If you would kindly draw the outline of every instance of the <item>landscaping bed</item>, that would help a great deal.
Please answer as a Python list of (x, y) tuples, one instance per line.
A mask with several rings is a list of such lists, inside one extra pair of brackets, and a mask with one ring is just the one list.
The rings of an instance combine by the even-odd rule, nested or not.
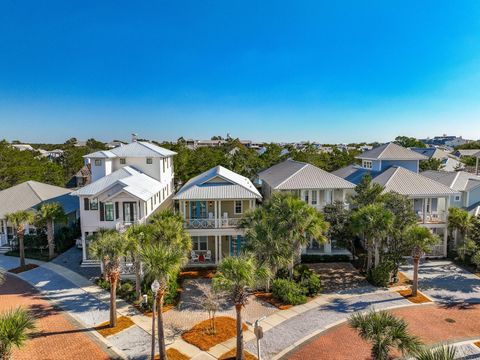
[[(189, 357), (177, 350), (173, 348), (170, 348), (166, 350), (166, 353), (169, 360), (188, 360), (191, 358)], [(160, 359), (159, 355), (156, 355), (154, 359), (157, 360), (159, 360)]]
[(349, 262), (335, 262), (333, 263), (317, 263), (307, 264), (307, 266), (318, 274), (321, 278), (324, 293), (330, 293), (362, 287), (368, 286), (369, 284), (365, 277)]
[(38, 267), (38, 265), (29, 263), (31, 264), (26, 264), (25, 267), (18, 267), (8, 270), (8, 272), (15, 274), (17, 274), (34, 269)]
[[(236, 348), (235, 348), (223, 354), (217, 359), (222, 360), (235, 360), (236, 358)], [(257, 357), (246, 351), (244, 351), (244, 356), (245, 360), (257, 360)]]
[(412, 296), (412, 290), (410, 289), (406, 289), (408, 290), (403, 290), (397, 291), (399, 294), (409, 301), (416, 304), (428, 303), (433, 301), (429, 299), (419, 291), (417, 289), (417, 293), (416, 297)]
[(120, 316), (117, 320), (117, 326), (113, 327), (110, 327), (110, 323), (109, 322), (105, 322), (95, 327), (95, 330), (105, 337), (111, 336), (116, 334), (134, 325), (134, 322), (128, 317), (124, 316)]
[[(216, 332), (212, 334), (211, 327), (211, 323), (210, 319), (205, 320), (197, 324), (187, 331), (182, 334), (182, 339), (187, 342), (199, 348), (205, 352), (214, 346), (232, 338), (236, 336), (236, 320), (230, 317), (223, 316), (215, 317), (215, 324)], [(244, 324), (242, 324), (243, 331), (247, 331), (247, 326)]]

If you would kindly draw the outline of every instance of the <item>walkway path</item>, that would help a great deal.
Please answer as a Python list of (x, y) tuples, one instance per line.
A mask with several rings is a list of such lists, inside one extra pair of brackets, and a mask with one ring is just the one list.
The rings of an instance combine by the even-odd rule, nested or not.
[(0, 312), (15, 308), (20, 306), (32, 312), (36, 320), (36, 328), (32, 334), (32, 338), (28, 340), (25, 347), (20, 350), (14, 350), (13, 359), (17, 360), (24, 359), (67, 359), (80, 358), (89, 360), (117, 358), (117, 355), (107, 348), (104, 343), (65, 313), (61, 312), (39, 296), (39, 294), (31, 285), (15, 276), (7, 274), (5, 283), (0, 286)]
[[(434, 344), (447, 341), (456, 342), (480, 337), (480, 305), (451, 307), (433, 304), (391, 310), (393, 314), (405, 319), (409, 324), (410, 331), (420, 337), (427, 344)], [(316, 359), (320, 360), (370, 359), (370, 349), (367, 343), (362, 340), (347, 324), (343, 323), (312, 339), (283, 358), (288, 359)], [(473, 357), (469, 359), (477, 359), (480, 357)]]

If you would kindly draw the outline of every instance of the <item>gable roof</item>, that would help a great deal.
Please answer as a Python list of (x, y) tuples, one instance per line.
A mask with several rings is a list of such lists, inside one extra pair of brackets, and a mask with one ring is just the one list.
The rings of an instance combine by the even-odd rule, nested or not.
[(384, 192), (396, 192), (400, 194), (412, 197), (423, 197), (430, 196), (434, 197), (447, 196), (458, 194), (458, 192), (443, 184), (420, 174), (411, 171), (402, 167), (396, 166), (392, 166), (380, 174), (373, 178), (373, 182), (379, 184), (385, 188)]
[(309, 189), (353, 189), (356, 185), (336, 175), (321, 169), (311, 164), (288, 159), (265, 170), (259, 173), (258, 177), (263, 181), (270, 185), (273, 189), (280, 190)]
[(453, 153), (456, 154), (458, 156), (467, 156), (480, 157), (480, 149), (459, 149), (461, 150), (457, 150)]
[(428, 157), (411, 150), (403, 147), (392, 142), (385, 144), (364, 152), (356, 157), (357, 159), (380, 160), (427, 160)]
[(456, 158), (455, 156), (450, 154), (446, 151), (435, 147), (431, 147), (427, 148), (411, 148), (409, 149), (418, 153), (426, 156), (430, 159), (435, 159), (442, 160), (450, 158)]
[(146, 201), (160, 191), (164, 185), (155, 179), (139, 171), (131, 166), (126, 166), (106, 176), (101, 178), (94, 182), (79, 189), (71, 194), (79, 196), (95, 196), (108, 191), (107, 195), (110, 197), (115, 195), (123, 191), (128, 193), (142, 200)]
[(112, 149), (111, 150), (99, 151), (83, 156), (85, 158), (105, 158), (128, 157), (159, 157), (161, 158), (176, 155), (176, 153), (170, 150), (161, 147), (146, 141), (137, 141), (129, 144), (120, 146)]
[[(32, 209), (47, 201), (51, 202), (56, 201), (61, 203), (64, 207), (64, 210), (67, 214), (76, 208), (68, 201), (70, 196), (64, 197), (72, 192), (71, 190), (64, 188), (43, 183), (35, 181), (27, 181), (22, 183), (1, 191), (0, 192), (0, 218), (4, 218), (6, 214), (22, 210)], [(75, 200), (76, 204), (78, 205), (78, 200)]]
[[(261, 199), (262, 197), (258, 191), (249, 179), (221, 166), (216, 166), (189, 180), (178, 192), (173, 198), (179, 200), (234, 199)], [(215, 182), (209, 182), (216, 179), (220, 180)]]
[(421, 173), (422, 175), (439, 182), (449, 187), (454, 190), (459, 191), (468, 191), (480, 185), (480, 177), (470, 173), (463, 171), (454, 172), (438, 171), (430, 170)]

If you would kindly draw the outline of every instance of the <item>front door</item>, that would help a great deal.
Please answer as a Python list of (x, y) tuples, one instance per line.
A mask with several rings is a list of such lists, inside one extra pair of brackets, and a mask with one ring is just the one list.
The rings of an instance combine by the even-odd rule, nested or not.
[(124, 202), (123, 205), (123, 218), (125, 223), (133, 223), (136, 219), (136, 211), (135, 202)]
[(243, 237), (240, 235), (236, 235), (238, 236), (229, 236), (230, 248), (230, 256), (239, 256), (241, 252), (242, 242), (243, 244)]

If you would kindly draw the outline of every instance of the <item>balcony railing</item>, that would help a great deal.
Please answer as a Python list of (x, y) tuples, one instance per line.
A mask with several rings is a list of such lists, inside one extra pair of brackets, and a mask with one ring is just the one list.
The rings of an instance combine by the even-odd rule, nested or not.
[(238, 227), (241, 219), (239, 218), (222, 218), (220, 219), (189, 219), (185, 220), (185, 227), (189, 229), (205, 229), (226, 228), (233, 228)]
[(118, 221), (116, 224), (116, 230), (120, 232), (123, 232), (127, 230), (128, 228), (129, 227), (133, 225), (137, 225), (141, 223), (141, 220), (137, 219), (138, 220), (130, 221)]
[(439, 211), (437, 212), (428, 212), (424, 214), (423, 212), (417, 212), (417, 219), (419, 223), (445, 223), (446, 221), (446, 215), (445, 211)]

